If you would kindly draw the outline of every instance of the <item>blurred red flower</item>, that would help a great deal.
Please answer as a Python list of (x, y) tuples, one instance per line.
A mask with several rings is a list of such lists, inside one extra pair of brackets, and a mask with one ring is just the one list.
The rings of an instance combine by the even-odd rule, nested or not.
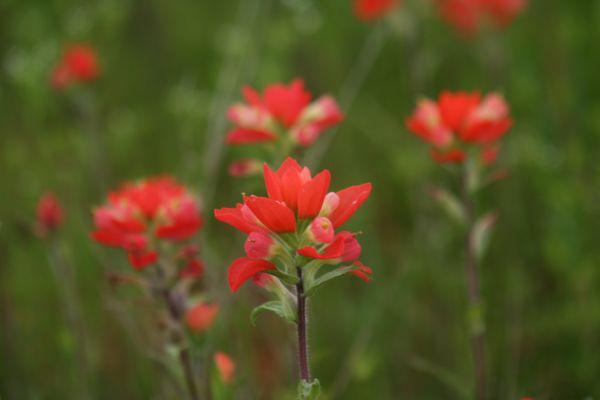
[(214, 361), (222, 381), (225, 383), (229, 383), (233, 380), (235, 373), (235, 365), (233, 361), (229, 355), (223, 352), (218, 351), (214, 355)]
[(495, 24), (501, 26), (507, 26), (527, 5), (527, 0), (438, 0), (438, 4), (442, 15), (447, 21), (455, 26), (460, 30), (466, 33), (474, 33), (482, 24), (486, 20), (490, 20)]
[(420, 100), (412, 116), (405, 121), (408, 129), (428, 143), (432, 145), (431, 154), (435, 161), (441, 163), (461, 163), (465, 161), (468, 148), (475, 146), (481, 153), (481, 161), (487, 165), (494, 162), (498, 154), (498, 142), (507, 132), (512, 124), (508, 106), (502, 96), (496, 93), (491, 93), (482, 99), (479, 93), (453, 92), (443, 92), (439, 97), (437, 102), (428, 99)]
[(185, 318), (187, 326), (195, 333), (202, 333), (208, 330), (213, 324), (220, 308), (216, 305), (205, 303), (198, 303), (186, 312)]
[[(360, 255), (361, 249), (353, 234), (344, 230), (334, 236), (333, 230), (344, 224), (360, 207), (369, 196), (371, 191), (370, 183), (350, 187), (337, 192), (328, 192), (330, 183), (330, 172), (325, 170), (313, 176), (308, 168), (302, 167), (293, 158), (287, 158), (276, 172), (264, 164), (264, 178), (268, 197), (250, 195), (243, 198), (243, 204), (239, 204), (234, 208), (222, 208), (214, 211), (215, 218), (249, 235), (245, 248), (247, 256), (235, 260), (229, 268), (229, 283), (232, 291), (237, 291), (241, 285), (258, 274), (276, 269), (276, 265), (271, 261), (283, 251), (280, 243), (285, 242), (285, 234), (294, 234), (303, 245), (293, 250), (293, 255), (298, 254), (308, 258), (325, 260), (334, 265), (343, 262), (354, 263)], [(364, 278), (371, 270), (355, 264), (351, 271), (362, 269)], [(322, 248), (323, 241), (331, 240)]]
[(354, 11), (356, 16), (361, 20), (365, 21), (369, 21), (377, 19), (382, 17), (388, 13), (393, 9), (401, 4), (401, 0), (354, 0)]
[(303, 80), (297, 79), (287, 85), (279, 83), (270, 85), (266, 87), (262, 96), (251, 87), (244, 87), (242, 91), (247, 103), (239, 103), (230, 107), (228, 111), (228, 118), (235, 124), (235, 128), (228, 133), (226, 138), (227, 144), (244, 144), (279, 141), (284, 140), (303, 146), (311, 145), (325, 129), (340, 122), (344, 118), (335, 100), (325, 95), (311, 104), (311, 93), (305, 91)]
[(60, 61), (51, 74), (51, 82), (53, 87), (58, 90), (63, 89), (73, 83), (80, 83), (93, 81), (97, 79), (100, 74), (100, 68), (95, 50), (90, 45), (84, 44), (72, 44), (66, 48)]
[[(127, 251), (130, 262), (137, 270), (157, 261), (158, 255), (151, 243), (156, 239), (179, 241), (187, 239), (196, 233), (202, 225), (202, 221), (197, 200), (191, 196), (185, 188), (169, 177), (156, 177), (137, 182), (124, 184), (118, 191), (109, 193), (108, 203), (94, 210), (94, 219), (96, 230), (92, 232), (92, 238), (101, 244), (122, 248)], [(188, 272), (197, 272), (201, 265), (188, 265)]]
[(39, 231), (43, 235), (55, 231), (61, 224), (63, 220), (63, 210), (56, 196), (50, 192), (45, 192), (39, 200), (37, 207), (37, 223)]

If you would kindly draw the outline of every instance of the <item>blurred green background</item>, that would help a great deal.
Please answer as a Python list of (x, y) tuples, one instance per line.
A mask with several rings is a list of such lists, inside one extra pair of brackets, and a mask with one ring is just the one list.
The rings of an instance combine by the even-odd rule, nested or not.
[[(454, 178), (430, 159), (425, 145), (406, 131), (403, 122), (420, 96), (434, 97), (442, 89), (504, 92), (516, 123), (504, 142), (499, 165), (508, 169), (509, 177), (484, 192), (480, 208), (499, 210), (500, 219), (482, 269), (488, 336), (490, 384), (494, 399), (592, 399), (600, 397), (600, 82), (600, 1), (534, 0), (509, 28), (465, 38), (441, 20), (427, 1), (412, 0), (387, 20), (368, 25), (355, 20), (348, 0), (276, 0), (180, 1), (98, 0), (88, 1), (0, 0), (0, 398), (5, 399), (76, 399), (77, 373), (73, 342), (60, 307), (60, 297), (48, 260), (48, 245), (33, 234), (36, 201), (45, 190), (53, 190), (63, 202), (67, 216), (59, 244), (75, 270), (91, 364), (91, 393), (98, 399), (168, 399), (162, 388), (165, 375), (145, 347), (150, 333), (127, 328), (144, 313), (139, 307), (119, 308), (128, 294), (111, 288), (104, 277), (108, 270), (127, 269), (121, 253), (107, 251), (89, 240), (92, 206), (103, 202), (106, 190), (125, 180), (161, 173), (173, 174), (203, 196), (206, 225), (200, 235), (207, 264), (207, 286), (224, 310), (211, 334), (213, 345), (230, 353), (238, 363), (235, 399), (284, 399), (292, 393), (296, 377), (293, 333), (278, 318), (264, 315), (254, 329), (247, 316), (261, 296), (250, 286), (230, 296), (225, 276), (227, 264), (242, 251), (242, 235), (212, 221), (212, 208), (234, 204), (240, 193), (259, 190), (258, 180), (228, 178), (226, 164), (246, 150), (226, 148), (221, 141), (229, 125), (224, 117), (227, 105), (239, 99), (241, 84), (259, 87), (301, 76), (314, 94), (331, 93), (340, 101), (348, 117), (338, 129), (331, 130), (304, 156), (311, 168), (330, 168), (334, 190), (365, 181), (373, 182), (374, 194), (348, 226), (362, 231), (363, 261), (374, 268), (374, 281), (367, 286), (354, 279), (341, 279), (320, 292), (311, 302), (310, 333), (313, 371), (331, 399), (459, 399), (471, 386), (472, 367), (467, 336), (461, 234), (426, 193), (430, 184), (452, 187)], [(57, 94), (47, 80), (66, 42), (88, 42), (97, 48), (103, 76), (95, 83)]]

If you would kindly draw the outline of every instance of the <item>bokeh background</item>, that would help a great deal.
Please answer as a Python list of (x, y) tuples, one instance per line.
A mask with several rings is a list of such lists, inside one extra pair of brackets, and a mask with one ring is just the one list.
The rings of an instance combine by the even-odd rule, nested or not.
[[(0, 393), (2, 399), (75, 399), (79, 382), (73, 342), (61, 309), (57, 286), (48, 261), (48, 245), (33, 234), (36, 202), (46, 189), (56, 192), (68, 215), (60, 233), (60, 246), (74, 269), (91, 365), (91, 393), (98, 399), (163, 399), (164, 372), (145, 346), (151, 333), (130, 328), (143, 312), (125, 293), (107, 284), (106, 271), (129, 269), (121, 254), (101, 248), (89, 240), (92, 207), (103, 202), (106, 190), (126, 180), (162, 173), (173, 174), (203, 198), (206, 224), (198, 239), (207, 264), (207, 286), (223, 309), (211, 336), (212, 345), (230, 352), (237, 364), (235, 399), (285, 399), (293, 392), (296, 377), (293, 332), (274, 316), (264, 315), (253, 328), (247, 317), (262, 295), (249, 286), (236, 295), (228, 294), (225, 268), (242, 250), (242, 235), (212, 221), (212, 208), (233, 204), (242, 192), (257, 191), (260, 180), (228, 178), (227, 163), (246, 151), (223, 146), (226, 106), (240, 98), (239, 88), (246, 83), (256, 87), (301, 76), (314, 94), (332, 93), (348, 115), (341, 127), (331, 130), (302, 157), (310, 167), (331, 169), (334, 189), (365, 181), (373, 182), (374, 194), (348, 226), (362, 232), (363, 260), (376, 271), (369, 286), (355, 279), (340, 279), (311, 299), (310, 335), (313, 370), (330, 399), (462, 399), (471, 387), (472, 364), (468, 345), (460, 231), (426, 193), (430, 184), (453, 187), (453, 176), (430, 160), (426, 147), (406, 130), (403, 122), (420, 96), (436, 96), (440, 90), (500, 90), (511, 104), (515, 125), (506, 137), (498, 165), (509, 170), (509, 177), (486, 190), (480, 200), (481, 209), (498, 209), (500, 219), (482, 269), (488, 331), (490, 383), (495, 399), (593, 399), (600, 395), (600, 105), (600, 1), (535, 0), (510, 26), (466, 37), (441, 20), (429, 2), (413, 0), (384, 21), (359, 23), (348, 1), (284, 0), (172, 1), (104, 0), (84, 1), (2, 0), (0, 6)], [(66, 42), (90, 42), (98, 51), (103, 76), (95, 82), (65, 93), (54, 92), (47, 79)]]

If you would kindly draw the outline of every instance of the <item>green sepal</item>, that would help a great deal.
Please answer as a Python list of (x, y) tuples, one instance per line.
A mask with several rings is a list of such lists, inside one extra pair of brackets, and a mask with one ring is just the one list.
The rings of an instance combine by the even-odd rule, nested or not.
[(292, 309), (289, 305), (279, 300), (275, 300), (264, 303), (254, 308), (250, 315), (251, 322), (253, 326), (256, 326), (256, 319), (259, 313), (266, 311), (270, 311), (276, 314), (285, 320), (291, 323), (296, 324), (296, 318), (295, 314)]
[(298, 277), (293, 275), (291, 275), (278, 269), (273, 269), (271, 270), (265, 271), (265, 272), (274, 276), (278, 278), (283, 282), (289, 285), (296, 285), (298, 282)]
[(319, 398), (321, 394), (321, 389), (320, 382), (315, 378), (312, 382), (304, 381), (306, 380), (301, 380), (298, 386), (298, 393), (297, 400), (315, 400)]
[(331, 280), (346, 274), (351, 271), (358, 269), (353, 266), (346, 266), (344, 267), (339, 267), (331, 271), (325, 273), (310, 282), (305, 282), (305, 296), (310, 296), (319, 287)]

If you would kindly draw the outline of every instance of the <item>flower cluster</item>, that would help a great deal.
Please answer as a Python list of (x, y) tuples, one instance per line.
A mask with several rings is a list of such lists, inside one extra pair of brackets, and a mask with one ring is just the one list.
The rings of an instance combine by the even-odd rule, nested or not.
[(369, 21), (377, 19), (382, 17), (393, 9), (401, 4), (401, 0), (354, 0), (354, 12), (357, 17), (361, 20), (365, 21)]
[(498, 153), (498, 141), (508, 130), (512, 124), (508, 106), (501, 95), (493, 93), (482, 98), (479, 93), (452, 92), (443, 92), (439, 97), (437, 102), (429, 99), (424, 99), (419, 102), (412, 116), (405, 121), (408, 129), (428, 143), (432, 145), (431, 155), (434, 160), (440, 163), (461, 163), (465, 161), (468, 150), (474, 147), (479, 152), (482, 162), (487, 165), (494, 162)]
[[(137, 182), (124, 184), (119, 190), (110, 193), (106, 204), (94, 210), (94, 220), (96, 229), (92, 234), (93, 239), (102, 244), (122, 248), (127, 252), (130, 262), (134, 268), (141, 269), (158, 260), (157, 240), (176, 242), (188, 239), (198, 231), (202, 224), (198, 202), (185, 188), (169, 177), (156, 177)], [(181, 275), (196, 276), (202, 272), (202, 265), (197, 258), (193, 247), (183, 247), (180, 257), (187, 266), (181, 271)]]
[(488, 20), (500, 26), (506, 26), (526, 7), (526, 0), (438, 0), (442, 17), (465, 33), (473, 33), (480, 27), (482, 23)]
[(61, 224), (63, 220), (63, 210), (57, 198), (53, 193), (47, 192), (39, 199), (37, 207), (37, 231), (43, 236), (56, 230)]
[(100, 74), (100, 69), (95, 50), (91, 46), (84, 44), (73, 44), (66, 48), (60, 61), (51, 74), (51, 84), (56, 90), (61, 90), (74, 83), (81, 83), (90, 82), (96, 80)]
[[(235, 127), (227, 133), (226, 142), (231, 145), (240, 145), (262, 143), (277, 143), (280, 147), (281, 153), (286, 154), (292, 148), (297, 145), (306, 147), (314, 143), (324, 130), (342, 121), (343, 115), (334, 99), (330, 96), (325, 95), (311, 102), (312, 97), (309, 91), (305, 91), (303, 80), (297, 79), (287, 85), (279, 83), (267, 86), (262, 95), (249, 87), (244, 87), (242, 91), (247, 103), (238, 103), (230, 107), (228, 111), (228, 118), (234, 123)], [(237, 176), (246, 174), (260, 170), (260, 164), (253, 160), (244, 160), (233, 165), (230, 169), (230, 173)]]
[(268, 197), (250, 195), (243, 198), (243, 203), (237, 204), (235, 208), (223, 208), (215, 210), (215, 217), (248, 235), (244, 248), (247, 256), (236, 259), (229, 267), (229, 284), (232, 291), (237, 291), (243, 283), (252, 278), (261, 286), (274, 289), (280, 280), (260, 273), (274, 275), (289, 283), (296, 283), (296, 267), (301, 267), (306, 273), (305, 287), (307, 291), (324, 281), (316, 278), (315, 273), (322, 265), (336, 265), (346, 262), (346, 266), (333, 271), (337, 277), (349, 271), (367, 282), (372, 270), (358, 261), (361, 253), (361, 247), (353, 233), (346, 231), (335, 233), (359, 208), (372, 192), (370, 183), (350, 187), (337, 192), (329, 192), (330, 174), (326, 169), (313, 176), (308, 168), (302, 167), (292, 158), (287, 158), (276, 172), (264, 164), (264, 178)]

